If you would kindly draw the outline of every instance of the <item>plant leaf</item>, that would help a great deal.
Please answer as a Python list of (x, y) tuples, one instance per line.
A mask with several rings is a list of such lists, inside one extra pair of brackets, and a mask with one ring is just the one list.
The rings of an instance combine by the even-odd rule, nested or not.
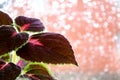
[(44, 26), (42, 22), (38, 19), (25, 17), (26, 16), (19, 16), (17, 17), (16, 17), (15, 21), (17, 25), (19, 25), (21, 28), (21, 30), (26, 31), (31, 31), (35, 32), (42, 31), (44, 30)]
[(9, 54), (5, 54), (5, 55), (0, 56), (0, 59), (5, 61), (8, 62), (10, 61), (10, 55)]
[(11, 43), (11, 48), (14, 48), (12, 49), (20, 47), (22, 44), (26, 43), (27, 39), (28, 41), (29, 35), (26, 33), (17, 33), (16, 35), (12, 36), (10, 41), (11, 41), (10, 45)]
[(55, 33), (41, 33), (39, 34), (33, 35), (28, 43), (16, 52), (17, 54), (18, 55), (23, 58), (27, 60), (41, 62), (51, 63), (55, 64), (62, 63), (71, 63), (77, 65), (77, 61), (76, 63), (74, 53), (70, 44), (67, 39), (63, 36), (59, 34)]
[(42, 63), (31, 63), (26, 66), (28, 67), (25, 67), (26, 74), (24, 74), (28, 77), (41, 79), (39, 80), (55, 80), (53, 78), (49, 73), (49, 71), (47, 67)]
[(1, 55), (12, 50), (11, 49), (10, 45), (8, 45), (8, 44), (10, 40), (11, 35), (14, 33), (15, 33), (15, 29), (13, 27), (9, 26), (0, 26), (0, 55)]
[(18, 77), (21, 72), (21, 68), (18, 66), (12, 63), (7, 63), (9, 64), (2, 62), (4, 61), (0, 61), (1, 64), (0, 65), (1, 66), (0, 69), (0, 80), (15, 80), (16, 78), (17, 77)]
[(3, 66), (3, 65), (7, 64), (2, 60), (0, 60), (0, 70)]
[(13, 22), (11, 18), (10, 18), (8, 14), (1, 11), (0, 12), (0, 26), (3, 25), (11, 25)]
[(14, 28), (11, 26), (4, 25), (0, 26), (0, 55), (2, 55), (15, 49), (19, 47), (23, 44), (28, 40), (28, 34), (26, 33), (18, 33), (20, 34), (16, 33), (16, 32)]

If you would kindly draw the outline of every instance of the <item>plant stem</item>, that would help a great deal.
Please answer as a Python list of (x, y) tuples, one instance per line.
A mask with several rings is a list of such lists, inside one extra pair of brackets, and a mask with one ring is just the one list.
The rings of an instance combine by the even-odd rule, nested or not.
[(16, 54), (16, 50), (15, 52), (14, 50), (10, 52), (10, 62), (14, 63), (15, 65), (20, 59)]

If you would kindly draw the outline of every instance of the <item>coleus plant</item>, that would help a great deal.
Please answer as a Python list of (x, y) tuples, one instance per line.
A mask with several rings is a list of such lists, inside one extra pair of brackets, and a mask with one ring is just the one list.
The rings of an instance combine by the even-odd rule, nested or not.
[[(77, 65), (77, 62), (76, 62), (73, 50), (68, 40), (62, 35), (58, 33), (48, 32), (44, 32), (45, 27), (44, 26), (42, 22), (39, 19), (26, 17), (24, 16), (19, 16), (12, 20), (8, 14), (1, 11), (0, 12), (0, 57), (1, 55), (0, 64), (0, 80), (13, 80), (17, 79), (18, 80), (18, 76), (23, 80), (23, 78), (27, 78), (29, 80), (54, 80), (45, 67), (41, 65), (41, 62), (45, 63), (58, 64), (73, 64)], [(10, 56), (10, 60), (9, 61), (5, 61), (3, 58), (4, 55)], [(23, 65), (25, 61), (29, 61), (27, 68), (26, 70), (26, 66), (22, 67), (21, 65)], [(23, 74), (21, 74), (22, 71), (26, 72)], [(23, 60), (24, 58), (24, 61), (20, 61)], [(33, 63), (30, 63), (31, 62)]]

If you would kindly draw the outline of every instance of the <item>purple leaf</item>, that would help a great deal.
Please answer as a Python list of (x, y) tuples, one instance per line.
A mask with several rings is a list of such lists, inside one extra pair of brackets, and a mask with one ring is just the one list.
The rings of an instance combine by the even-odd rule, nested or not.
[(6, 63), (2, 60), (0, 60), (0, 70)]
[(17, 33), (16, 35), (12, 36), (11, 37), (11, 41), (10, 39), (11, 43), (10, 41), (11, 48), (14, 48), (12, 49), (20, 47), (21, 45), (25, 43), (28, 39), (28, 34), (26, 33)]
[(12, 63), (8, 63), (8, 64), (2, 61), (0, 61), (0, 63), (3, 63), (1, 64), (0, 64), (1, 68), (0, 66), (0, 80), (15, 80), (16, 78), (17, 77), (18, 77), (21, 72), (21, 68), (18, 66)]
[(0, 26), (0, 55), (1, 55), (7, 52), (11, 51), (9, 43), (11, 35), (15, 33), (16, 33), (14, 28), (10, 26)]
[(57, 80), (55, 79), (54, 79), (50, 76), (45, 75), (41, 75), (29, 74), (25, 74), (22, 76), (24, 80), (24, 77), (26, 80), (26, 78), (30, 80)]
[(28, 40), (28, 34), (26, 33), (18, 33), (20, 34), (16, 33), (15, 29), (11, 26), (5, 26), (7, 25), (3, 26), (5, 25), (1, 26), (0, 27), (0, 55), (4, 54), (13, 50), (16, 48), (20, 47), (20, 46)]
[(0, 12), (0, 25), (11, 25), (13, 22), (11, 18), (10, 19), (9, 15), (1, 11)]
[(21, 30), (26, 31), (31, 31), (35, 32), (42, 31), (44, 30), (44, 26), (42, 22), (38, 19), (25, 17), (23, 16), (20, 16), (16, 17), (15, 21), (17, 25), (21, 26)]
[(30, 40), (27, 44), (17, 51), (17, 55), (18, 55), (23, 58), (27, 60), (41, 62), (41, 61), (43, 62), (56, 64), (59, 63), (71, 63), (77, 65), (77, 61), (76, 63), (74, 53), (70, 44), (67, 39), (63, 36), (59, 34), (55, 33), (40, 33), (42, 34), (38, 34), (31, 36), (31, 38)]

